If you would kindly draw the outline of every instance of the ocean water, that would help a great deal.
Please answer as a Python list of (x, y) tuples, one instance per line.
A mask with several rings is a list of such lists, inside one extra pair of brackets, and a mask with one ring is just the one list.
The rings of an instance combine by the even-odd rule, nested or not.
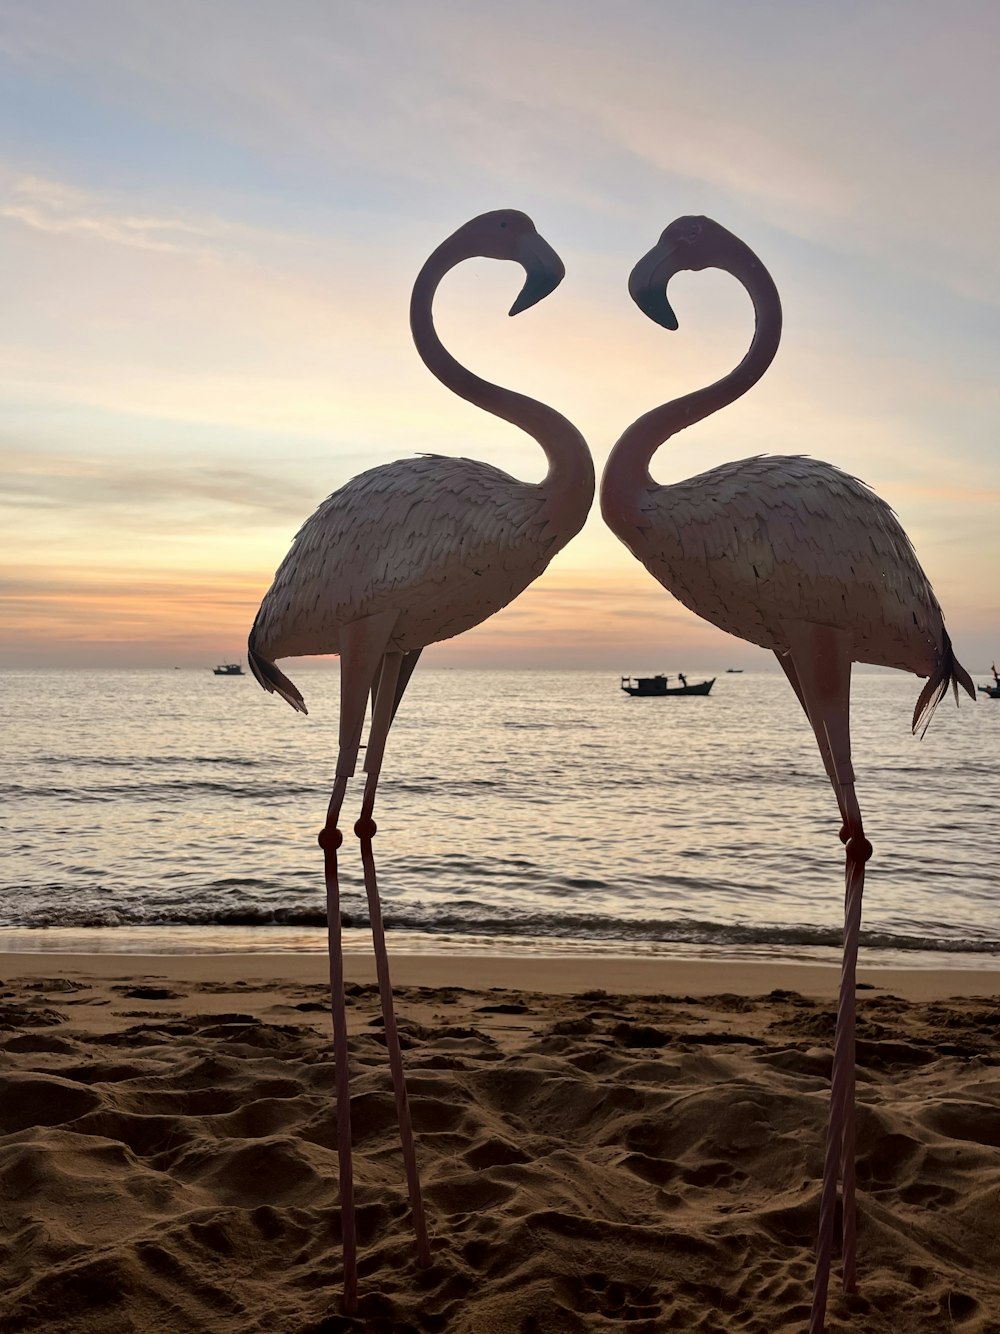
[[(614, 673), (419, 669), (413, 678), (390, 737), (376, 811), (376, 854), (390, 949), (832, 959), (838, 956), (844, 866), (836, 805), (804, 716), (780, 673), (721, 674), (707, 699), (630, 699)], [(311, 710), (303, 718), (250, 678), (216, 679), (209, 670), (6, 673), (0, 698), (4, 761), (0, 779), (0, 949), (92, 951), (325, 950), (322, 856), (316, 844), (336, 760), (337, 671), (290, 666)], [(1000, 701), (943, 702), (924, 740), (910, 735), (909, 720), (921, 682), (898, 673), (855, 674), (852, 713), (858, 792), (874, 854), (866, 884), (863, 963), (1000, 967), (1000, 834), (992, 805), (1000, 735)], [(347, 949), (370, 949), (360, 863), (352, 833), (361, 784), (345, 805), (342, 865)]]

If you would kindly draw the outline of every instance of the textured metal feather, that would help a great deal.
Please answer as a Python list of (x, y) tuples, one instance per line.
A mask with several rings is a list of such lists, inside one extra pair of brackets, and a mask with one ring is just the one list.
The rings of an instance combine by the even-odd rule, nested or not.
[(460, 634), (509, 603), (540, 574), (568, 536), (548, 532), (545, 488), (521, 481), (487, 464), (463, 458), (422, 456), (379, 467), (358, 475), (323, 502), (298, 532), (261, 605), (254, 630), (254, 650), (266, 659), (340, 652), (340, 629), (348, 622), (391, 609), (400, 612), (391, 648), (405, 652)]
[(641, 520), (626, 543), (653, 576), (691, 610), (726, 631), (773, 651), (786, 650), (781, 622), (803, 620), (850, 630), (856, 661), (899, 668), (924, 676), (934, 673), (943, 653), (944, 631), (941, 609), (907, 536), (891, 508), (864, 483), (829, 464), (803, 456), (760, 456), (729, 463), (675, 484), (648, 489), (640, 502)]

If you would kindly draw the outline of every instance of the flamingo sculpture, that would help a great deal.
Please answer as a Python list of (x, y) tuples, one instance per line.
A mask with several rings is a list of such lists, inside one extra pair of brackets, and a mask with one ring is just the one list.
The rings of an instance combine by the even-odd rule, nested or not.
[(261, 604), (249, 638), (248, 662), (259, 683), (305, 713), (301, 692), (274, 664), (289, 655), (340, 654), (339, 747), (335, 780), (320, 843), (324, 853), (335, 1065), (345, 1309), (352, 1314), (357, 1307), (357, 1256), (350, 1127), (346, 1021), (337, 856), (343, 838), (337, 824), (349, 780), (355, 772), (368, 696), (374, 701), (364, 766), (367, 776), (356, 833), (360, 843), (386, 1037), (419, 1261), (429, 1263), (429, 1250), (396, 1024), (373, 854), (375, 793), (389, 729), (422, 648), (471, 628), (508, 604), (544, 571), (550, 560), (583, 526), (594, 496), (595, 472), (585, 441), (573, 425), (550, 407), (481, 379), (460, 365), (440, 343), (432, 321), (432, 300), (443, 277), (460, 262), (476, 256), (515, 261), (525, 269), (527, 279), (509, 314), (519, 314), (552, 292), (565, 274), (563, 263), (523, 213), (508, 210), (486, 213), (465, 224), (431, 254), (415, 280), (410, 309), (411, 330), (420, 357), (436, 377), (461, 397), (527, 431), (541, 446), (550, 464), (544, 481), (532, 485), (476, 460), (432, 455), (402, 460), (361, 473), (325, 500), (301, 528)]
[(723, 408), (750, 389), (772, 363), (781, 333), (781, 304), (773, 281), (755, 254), (735, 236), (706, 217), (683, 217), (670, 224), (630, 275), (629, 292), (645, 315), (669, 330), (679, 326), (665, 294), (669, 278), (681, 270), (723, 269), (743, 283), (755, 307), (756, 330), (746, 357), (728, 376), (644, 414), (625, 431), (610, 454), (601, 485), (601, 508), (607, 524), (662, 585), (696, 614), (732, 634), (774, 652), (810, 722), (839, 807), (846, 853), (845, 928), (810, 1334), (823, 1334), (839, 1176), (843, 1183), (843, 1280), (846, 1291), (855, 1291), (854, 1069), (855, 981), (865, 864), (871, 855), (856, 797), (849, 724), (850, 673), (853, 661), (898, 668), (929, 679), (917, 699), (912, 729), (925, 726), (948, 687), (962, 685), (975, 700), (972, 682), (955, 658), (939, 605), (904, 530), (889, 507), (864, 484), (827, 463), (803, 457), (759, 457), (733, 462), (672, 485), (658, 485), (648, 473), (653, 453), (673, 434)]

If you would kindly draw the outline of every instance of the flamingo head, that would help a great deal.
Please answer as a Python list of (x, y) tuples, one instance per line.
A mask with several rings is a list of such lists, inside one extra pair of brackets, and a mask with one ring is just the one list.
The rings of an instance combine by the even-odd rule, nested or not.
[(524, 284), (509, 312), (511, 317), (531, 307), (555, 290), (565, 275), (565, 267), (553, 248), (538, 234), (532, 221), (524, 213), (514, 210), (497, 210), (476, 217), (459, 229), (451, 239), (462, 249), (464, 258), (479, 257), (516, 261), (524, 268), (526, 276)]
[(629, 292), (635, 302), (648, 317), (667, 329), (674, 330), (678, 328), (677, 318), (666, 296), (667, 283), (675, 273), (685, 270), (700, 270), (711, 267), (728, 267), (727, 258), (733, 247), (742, 245), (735, 236), (709, 218), (700, 216), (684, 216), (673, 221), (662, 233), (657, 243), (634, 267), (629, 278)]

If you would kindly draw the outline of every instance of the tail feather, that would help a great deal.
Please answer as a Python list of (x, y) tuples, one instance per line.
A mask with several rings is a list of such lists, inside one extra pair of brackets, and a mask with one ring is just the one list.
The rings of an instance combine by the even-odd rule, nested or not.
[(942, 652), (936, 668), (920, 692), (913, 714), (912, 729), (915, 734), (919, 727), (921, 739), (925, 733), (936, 708), (951, 686), (957, 705), (959, 701), (958, 686), (962, 687), (975, 702), (976, 698), (975, 688), (970, 676), (957, 660), (948, 634), (944, 630)]
[(308, 713), (303, 697), (295, 685), (270, 661), (256, 651), (254, 633), (252, 630), (248, 643), (248, 663), (254, 676), (262, 687), (270, 693), (278, 693), (291, 707), (304, 714)]

